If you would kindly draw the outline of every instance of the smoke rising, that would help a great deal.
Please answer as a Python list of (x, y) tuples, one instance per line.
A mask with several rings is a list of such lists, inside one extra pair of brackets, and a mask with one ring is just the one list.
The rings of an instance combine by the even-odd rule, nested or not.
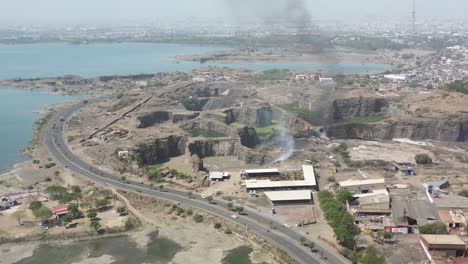
[(287, 125), (285, 123), (285, 118), (287, 117), (283, 117), (280, 123), (281, 127), (280, 132), (278, 137), (277, 137), (279, 142), (278, 142), (281, 147), (281, 155), (273, 162), (275, 163), (279, 162), (283, 162), (289, 159), (292, 155), (294, 151), (295, 147), (295, 143), (294, 139), (287, 129)]
[(247, 17), (254, 17), (260, 20), (265, 25), (273, 27), (273, 28), (279, 24), (295, 28), (297, 32), (305, 32), (302, 30), (309, 29), (312, 25), (312, 17), (308, 10), (304, 0), (276, 0), (272, 1), (266, 0), (228, 0), (228, 10), (231, 15), (240, 22)]

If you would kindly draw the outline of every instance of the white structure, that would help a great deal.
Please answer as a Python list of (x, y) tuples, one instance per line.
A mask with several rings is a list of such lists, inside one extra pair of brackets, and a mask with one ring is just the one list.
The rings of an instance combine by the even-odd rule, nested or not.
[(324, 78), (320, 77), (319, 80), (321, 82), (333, 82), (334, 81), (333, 78)]
[(273, 205), (281, 203), (311, 203), (312, 201), (312, 194), (310, 190), (290, 190), (288, 191), (278, 191), (264, 192), (267, 197), (271, 202)]
[(355, 194), (366, 193), (373, 191), (385, 189), (385, 179), (381, 178), (383, 179), (377, 179), (355, 180), (350, 180), (339, 182), (338, 183), (340, 187), (340, 189), (348, 190), (353, 193)]
[(221, 181), (227, 178), (229, 178), (229, 172), (225, 172), (213, 171), (209, 173), (209, 177), (210, 181)]
[(121, 158), (125, 158), (125, 159), (129, 158), (130, 154), (131, 153), (127, 150), (123, 151), (118, 151), (118, 156)]
[(0, 200), (0, 210), (5, 210), (11, 208), (13, 206), (17, 205), (17, 201), (13, 199), (5, 197), (2, 197)]
[(403, 81), (416, 76), (414, 75), (416, 74), (388, 74), (383, 76), (388, 79), (390, 79), (396, 81)]
[[(317, 187), (316, 179), (313, 167), (312, 165), (303, 165), (302, 167), (304, 175), (304, 180), (283, 181), (261, 180), (245, 180), (245, 184), (247, 191), (254, 190), (305, 190), (303, 189), (311, 190)], [(278, 171), (276, 169), (272, 169), (270, 170), (265, 170), (269, 173)], [(261, 170), (256, 170), (254, 171), (258, 172)], [(263, 171), (259, 172), (263, 174)]]
[(207, 77), (200, 76), (196, 76), (191, 79), (195, 82), (206, 82), (208, 81)]

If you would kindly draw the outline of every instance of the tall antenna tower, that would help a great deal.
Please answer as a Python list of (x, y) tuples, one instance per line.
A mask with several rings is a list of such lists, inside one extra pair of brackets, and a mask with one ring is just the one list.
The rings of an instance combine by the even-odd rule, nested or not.
[(413, 4), (412, 19), (412, 31), (414, 35), (416, 32), (416, 0), (413, 0)]

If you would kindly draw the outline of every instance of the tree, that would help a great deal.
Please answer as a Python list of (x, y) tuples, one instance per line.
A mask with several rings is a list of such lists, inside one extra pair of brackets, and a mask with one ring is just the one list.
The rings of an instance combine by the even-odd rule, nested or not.
[(299, 238), (299, 241), (302, 246), (303, 245), (305, 244), (306, 240), (306, 238), (302, 236)]
[(98, 199), (96, 202), (96, 208), (101, 209), (105, 208), (109, 206), (111, 202), (110, 200), (106, 198), (101, 198), (103, 199)]
[(347, 201), (351, 201), (353, 199), (353, 195), (350, 191), (346, 190), (339, 190), (336, 195), (336, 199), (341, 203), (345, 203)]
[(437, 222), (433, 223), (420, 226), (419, 228), (419, 232), (422, 234), (448, 234), (447, 228), (445, 224), (442, 222)]
[(117, 213), (122, 214), (126, 212), (126, 208), (122, 206), (117, 208)]
[(26, 215), (26, 211), (22, 210), (18, 210), (11, 214), (12, 217), (16, 219), (16, 220), (20, 226), (22, 225), (22, 221), (21, 221)]
[(29, 206), (29, 209), (33, 211), (37, 210), (43, 206), (42, 203), (42, 202), (35, 200), (36, 201), (32, 201)]
[(468, 197), (468, 189), (466, 189), (461, 191), (457, 194), (460, 196)]
[(34, 210), (33, 213), (36, 218), (41, 220), (43, 221), (47, 220), (51, 218), (53, 214), (51, 210), (48, 208), (44, 206), (43, 206), (38, 209)]
[(58, 200), (62, 198), (65, 193), (67, 193), (67, 189), (65, 187), (56, 185), (51, 185), (53, 186), (48, 186), (45, 191), (45, 192), (49, 194), (51, 199), (54, 200)]
[(365, 264), (381, 264), (385, 263), (385, 257), (376, 250), (373, 246), (369, 246), (367, 249), (365, 254), (361, 257), (360, 262), (360, 263)]
[(239, 215), (242, 214), (243, 210), (244, 212), (244, 207), (242, 206), (236, 206), (235, 211), (237, 211)]
[(216, 229), (220, 229), (222, 227), (221, 223), (217, 223), (219, 222), (215, 223), (214, 224), (214, 228)]
[(99, 231), (101, 228), (102, 227), (100, 223), (98, 223), (100, 222), (96, 220), (92, 220), (90, 223), (90, 227), (96, 231), (96, 232), (100, 232)]
[(202, 215), (197, 214), (193, 216), (193, 220), (197, 223), (199, 223), (203, 222), (204, 219)]
[(81, 193), (81, 189), (78, 185), (74, 185), (70, 187), (72, 188), (71, 189), (73, 193)]
[(68, 216), (72, 219), (77, 219), (82, 217), (83, 215), (83, 214), (79, 209), (77, 204), (70, 204), (69, 206), (68, 204), (68, 209), (69, 213)]
[(415, 157), (416, 163), (419, 164), (432, 164), (432, 162), (433, 162), (431, 157), (427, 154), (417, 154)]
[(227, 205), (230, 211), (231, 210), (232, 210), (234, 205), (233, 202), (228, 202)]
[(95, 219), (97, 216), (97, 214), (96, 210), (89, 210), (87, 214), (87, 217), (91, 219)]
[(383, 235), (383, 237), (385, 241), (390, 240), (394, 237), (394, 233), (389, 232), (385, 232)]
[(210, 203), (210, 205), (213, 201), (214, 199), (215, 198), (211, 195), (207, 197), (208, 203)]

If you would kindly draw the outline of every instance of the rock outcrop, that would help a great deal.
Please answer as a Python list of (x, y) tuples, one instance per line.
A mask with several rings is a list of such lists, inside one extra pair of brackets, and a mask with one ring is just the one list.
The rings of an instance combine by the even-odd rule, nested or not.
[(259, 142), (255, 128), (247, 126), (244, 127), (237, 130), (239, 131), (237, 131), (240, 138), (241, 144), (246, 147), (250, 148), (254, 148)]
[(137, 119), (139, 121), (138, 128), (145, 128), (150, 127), (156, 124), (162, 123), (167, 121), (170, 120), (170, 112), (166, 111), (155, 111), (153, 112), (143, 113), (138, 116)]
[(333, 107), (334, 119), (337, 120), (345, 119), (355, 117), (380, 116), (387, 115), (389, 110), (390, 104), (386, 98), (366, 97), (353, 97), (355, 98), (338, 99), (333, 102)]
[(200, 158), (204, 158), (214, 156), (239, 156), (241, 153), (241, 145), (238, 139), (224, 139), (218, 140), (214, 139), (200, 140), (196, 139), (188, 143), (187, 148), (190, 155), (197, 154)]
[(172, 113), (172, 118), (171, 118), (173, 123), (183, 122), (191, 120), (196, 118), (201, 114), (198, 112), (180, 112), (176, 113)]
[(468, 139), (468, 119), (452, 120), (445, 119), (417, 118), (402, 118), (400, 119), (390, 119), (383, 122), (370, 124), (362, 123), (349, 123), (333, 125), (327, 128), (327, 134), (332, 137), (339, 138), (348, 138), (371, 139), (390, 140), (394, 138), (408, 138), (414, 140), (431, 140), (457, 142), (466, 142)]
[(163, 162), (172, 157), (183, 155), (185, 153), (186, 145), (186, 139), (181, 136), (170, 136), (166, 138), (153, 139), (146, 142), (140, 143), (137, 145), (134, 151), (140, 165), (150, 165), (157, 164)]
[(242, 107), (238, 107), (226, 110), (224, 112), (226, 115), (226, 123), (238, 122), (245, 125), (255, 127), (263, 127), (268, 126), (272, 124), (272, 110), (271, 106), (267, 103), (258, 103), (260, 104), (248, 105)]

